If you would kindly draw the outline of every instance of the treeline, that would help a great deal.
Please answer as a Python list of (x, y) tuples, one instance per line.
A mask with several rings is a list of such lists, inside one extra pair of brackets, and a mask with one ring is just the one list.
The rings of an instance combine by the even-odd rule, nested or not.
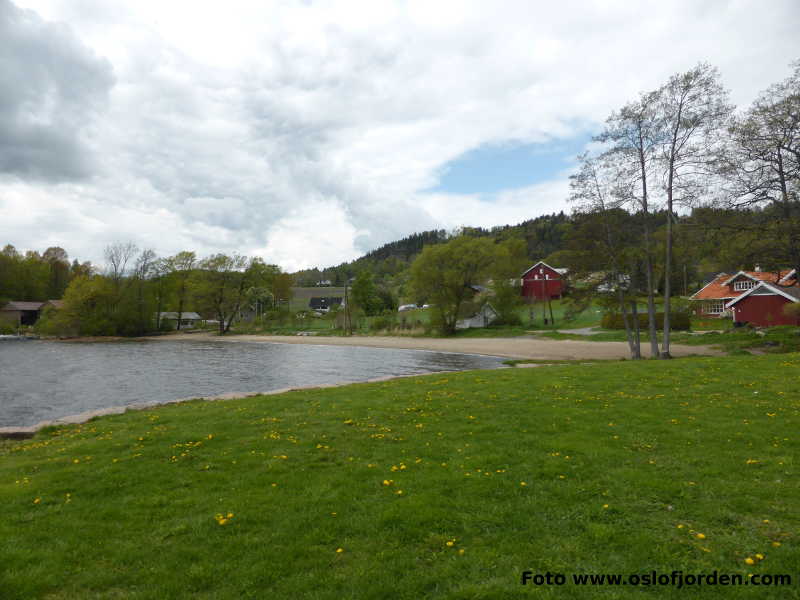
[[(106, 269), (102, 273), (93, 271), (73, 277), (64, 291), (62, 309), (46, 309), (36, 326), (40, 333), (53, 335), (132, 336), (181, 326), (181, 318), (188, 312), (197, 312), (205, 319), (214, 320), (220, 333), (226, 333), (236, 321), (249, 313), (270, 311), (286, 305), (291, 297), (292, 278), (275, 265), (266, 264), (260, 259), (235, 255), (217, 254), (201, 259), (194, 252), (184, 251), (173, 256), (160, 258), (151, 250), (139, 250), (133, 243), (109, 245), (105, 250)], [(167, 321), (160, 316), (165, 312), (174, 312), (176, 318)]]
[(442, 229), (420, 232), (386, 244), (353, 261), (322, 269), (317, 268), (298, 271), (294, 275), (297, 285), (311, 287), (322, 281), (330, 281), (331, 286), (342, 286), (363, 271), (367, 271), (373, 275), (375, 284), (395, 294), (403, 295), (407, 291), (405, 284), (408, 278), (408, 269), (424, 247), (444, 243), (461, 236), (477, 238), (486, 237), (500, 243), (510, 239), (523, 239), (528, 260), (538, 260), (564, 248), (565, 239), (571, 225), (571, 217), (563, 212), (533, 218), (515, 225), (506, 225), (489, 228), (473, 227), (463, 227), (451, 232)]
[(0, 253), (0, 305), (10, 300), (25, 301), (41, 301), (51, 299), (60, 299), (69, 284), (74, 278), (90, 274), (93, 268), (90, 262), (79, 263), (76, 259), (70, 263), (67, 252), (59, 247), (49, 247), (41, 254), (36, 251), (29, 251), (23, 254), (17, 251), (15, 247), (9, 244), (4, 247)]

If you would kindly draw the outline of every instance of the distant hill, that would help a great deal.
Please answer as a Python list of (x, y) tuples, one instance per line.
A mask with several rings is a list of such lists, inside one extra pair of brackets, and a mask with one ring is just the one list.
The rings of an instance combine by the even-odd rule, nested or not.
[(516, 225), (497, 226), (489, 229), (477, 227), (465, 227), (451, 234), (442, 229), (420, 232), (386, 244), (353, 261), (330, 267), (301, 270), (293, 274), (295, 278), (295, 285), (302, 287), (312, 287), (321, 281), (330, 281), (333, 286), (340, 286), (362, 270), (369, 269), (375, 276), (377, 282), (384, 285), (392, 285), (391, 280), (401, 275), (425, 246), (444, 242), (456, 235), (462, 234), (479, 237), (491, 237), (499, 241), (517, 237), (524, 239), (527, 243), (528, 257), (533, 261), (541, 259), (563, 248), (565, 236), (571, 224), (569, 216), (561, 212), (530, 219)]

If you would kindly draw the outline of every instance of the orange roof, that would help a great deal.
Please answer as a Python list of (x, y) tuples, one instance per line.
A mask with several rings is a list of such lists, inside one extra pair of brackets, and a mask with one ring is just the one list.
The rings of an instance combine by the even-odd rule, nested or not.
[(788, 270), (783, 270), (779, 272), (759, 271), (740, 271), (734, 275), (723, 273), (719, 274), (715, 279), (695, 293), (690, 299), (695, 300), (734, 299), (748, 290), (734, 290), (732, 281), (730, 285), (723, 285), (723, 283), (731, 279), (740, 276), (746, 276), (752, 279), (769, 283), (776, 283), (791, 272)]

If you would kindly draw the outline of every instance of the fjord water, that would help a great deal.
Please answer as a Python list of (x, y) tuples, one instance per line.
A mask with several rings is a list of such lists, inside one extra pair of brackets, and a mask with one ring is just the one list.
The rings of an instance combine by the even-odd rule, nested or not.
[(362, 381), (376, 377), (499, 367), (503, 358), (409, 350), (241, 342), (173, 341), (135, 341), (116, 343), (69, 343), (1, 340), (0, 345), (0, 426), (30, 426), (39, 422), (107, 407), (221, 394), (230, 392), (251, 393), (293, 386)]

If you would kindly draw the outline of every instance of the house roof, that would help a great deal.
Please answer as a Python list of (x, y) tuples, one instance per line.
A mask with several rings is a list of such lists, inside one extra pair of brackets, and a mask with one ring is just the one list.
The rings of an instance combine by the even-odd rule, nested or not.
[(766, 295), (779, 295), (784, 297), (792, 302), (800, 302), (800, 288), (795, 287), (785, 288), (778, 287), (769, 283), (762, 281), (762, 282), (738, 296), (730, 302), (725, 305), (728, 309), (738, 302), (751, 295), (762, 295), (767, 289), (770, 293)]
[(546, 267), (562, 275), (566, 274), (569, 270), (565, 268), (555, 268), (549, 265), (543, 261), (539, 261), (522, 273), (520, 277), (524, 277), (528, 273), (537, 267), (541, 265)]
[(0, 310), (13, 311), (36, 311), (40, 310), (44, 303), (42, 302), (14, 301), (11, 301), (3, 307)]
[(778, 273), (762, 271), (740, 271), (732, 276), (726, 273), (722, 273), (689, 298), (692, 300), (716, 300), (737, 298), (749, 290), (733, 290), (729, 286), (737, 277), (744, 276), (752, 280), (769, 283), (773, 283), (788, 275), (789, 271), (782, 271)]

